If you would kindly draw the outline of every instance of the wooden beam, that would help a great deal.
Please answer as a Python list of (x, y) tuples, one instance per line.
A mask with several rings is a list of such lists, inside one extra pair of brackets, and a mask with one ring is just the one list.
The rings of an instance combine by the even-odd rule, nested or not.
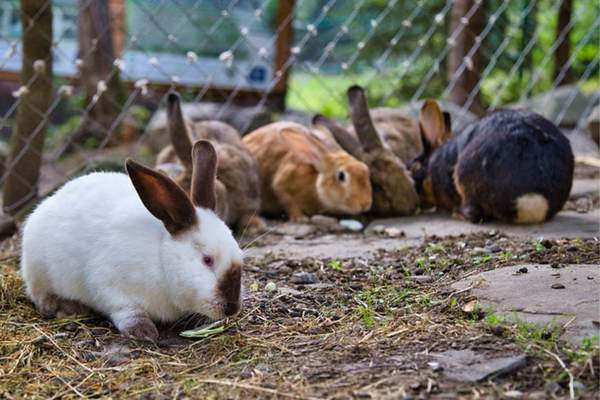
[[(274, 63), (274, 79), (278, 80), (274, 87), (274, 92), (283, 95), (284, 99), (287, 89), (287, 83), (289, 72), (291, 65), (288, 65), (288, 61), (291, 55), (291, 48), (293, 44), (293, 16), (295, 4), (295, 0), (279, 0), (277, 11), (277, 36)], [(278, 77), (279, 73), (282, 76)]]
[(122, 57), (125, 45), (125, 35), (126, 31), (125, 20), (125, 0), (110, 0), (109, 5), (109, 10), (112, 22), (112, 26), (113, 44), (116, 57)]

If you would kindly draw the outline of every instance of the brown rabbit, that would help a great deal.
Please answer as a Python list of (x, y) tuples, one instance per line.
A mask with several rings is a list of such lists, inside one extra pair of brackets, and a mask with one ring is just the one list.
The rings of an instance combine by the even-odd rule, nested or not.
[(168, 129), (172, 144), (164, 148), (160, 153), (157, 159), (157, 168), (163, 171), (176, 180), (184, 189), (189, 190), (191, 179), (191, 154), (192, 142), (203, 139), (211, 142), (217, 151), (218, 163), (216, 186), (217, 201), (216, 212), (228, 225), (239, 230), (249, 229), (258, 230), (264, 228), (264, 222), (258, 216), (260, 205), (260, 189), (258, 163), (242, 142), (236, 130), (228, 124), (218, 121), (203, 121), (193, 124), (185, 121), (183, 117), (179, 95), (173, 92), (168, 95), (167, 117), (168, 121)]
[[(366, 95), (363, 89), (358, 86), (353, 86), (347, 91), (354, 130), (358, 139), (352, 134), (329, 118), (320, 115), (314, 116), (313, 123), (317, 128), (327, 130), (344, 149), (356, 158), (368, 165), (373, 192), (373, 204), (371, 210), (374, 214), (385, 215), (409, 215), (415, 212), (419, 203), (419, 199), (409, 172), (401, 158), (385, 144), (375, 126), (368, 109)], [(398, 140), (398, 143), (409, 143)], [(405, 151), (407, 157), (409, 153)], [(399, 149), (403, 146), (398, 145)]]
[(342, 214), (357, 214), (370, 209), (372, 195), (368, 169), (365, 164), (355, 159), (343, 150), (331, 151), (320, 141), (312, 135), (310, 130), (299, 124), (291, 122), (276, 122), (260, 128), (245, 136), (243, 141), (258, 160), (261, 173), (262, 211), (268, 214), (277, 215), (285, 212), (292, 221), (300, 221), (311, 215), (323, 213)]

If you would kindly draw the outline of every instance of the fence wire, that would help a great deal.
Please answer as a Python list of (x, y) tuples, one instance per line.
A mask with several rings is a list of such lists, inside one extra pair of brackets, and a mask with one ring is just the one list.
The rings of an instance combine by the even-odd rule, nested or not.
[[(413, 113), (422, 98), (435, 97), (451, 108), (459, 126), (473, 119), (480, 110), (517, 105), (534, 109), (564, 128), (565, 132), (586, 130), (586, 118), (600, 101), (599, 87), (600, 4), (583, 0), (416, 0), (410, 1), (258, 0), (4, 0), (0, 6), (0, 177), (5, 212), (13, 214), (33, 199), (44, 195), (71, 177), (93, 169), (120, 169), (125, 157), (133, 156), (150, 163), (168, 141), (161, 112), (169, 90), (181, 91), (191, 117), (224, 119), (243, 133), (271, 120), (291, 118), (308, 123), (312, 114), (321, 113), (347, 120), (346, 87), (358, 83), (368, 88), (371, 106), (401, 107)], [(53, 17), (51, 39), (51, 56), (31, 59), (24, 54), (27, 34), (40, 29), (42, 16), (50, 9)], [(40, 80), (46, 79), (50, 70), (52, 85), (50, 99), (41, 110), (36, 93)], [(18, 125), (17, 110), (26, 108), (40, 123), (29, 131)], [(450, 68), (449, 58), (458, 51), (462, 61), (457, 68)], [(27, 157), (41, 160), (40, 166), (22, 166)], [(452, 104), (457, 90), (467, 94), (458, 104)], [(38, 7), (30, 19), (22, 12), (25, 7)], [(16, 185), (21, 187), (18, 198), (6, 196)], [(22, 72), (29, 62), (33, 73), (26, 79)], [(465, 86), (465, 76), (476, 77), (473, 83)], [(81, 24), (91, 20), (91, 28)], [(39, 135), (46, 139), (40, 146)]]

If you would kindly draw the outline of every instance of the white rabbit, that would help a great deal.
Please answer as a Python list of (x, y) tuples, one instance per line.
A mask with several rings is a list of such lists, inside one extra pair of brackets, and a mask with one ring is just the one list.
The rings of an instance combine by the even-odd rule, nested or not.
[(125, 162), (129, 176), (119, 173), (92, 173), (67, 183), (53, 195), (41, 203), (28, 219), (24, 228), (21, 267), (27, 293), (43, 316), (47, 317), (77, 314), (92, 309), (109, 317), (121, 333), (135, 338), (154, 341), (159, 337), (154, 321), (165, 322), (174, 321), (189, 313), (199, 313), (215, 319), (236, 314), (240, 307), (242, 253), (229, 228), (215, 215), (215, 176), (217, 161), (216, 149), (207, 141), (197, 141), (192, 150), (193, 166), (191, 198), (171, 179), (132, 160)]

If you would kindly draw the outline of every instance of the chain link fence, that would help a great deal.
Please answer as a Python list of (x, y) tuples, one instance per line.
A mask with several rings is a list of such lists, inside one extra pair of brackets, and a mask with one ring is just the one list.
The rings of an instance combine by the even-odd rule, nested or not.
[[(452, 112), (457, 128), (492, 108), (519, 105), (541, 113), (574, 135), (587, 135), (587, 121), (600, 100), (599, 87), (600, 3), (583, 0), (354, 0), (75, 0), (4, 0), (0, 6), (0, 179), (4, 212), (14, 215), (73, 176), (95, 169), (121, 169), (124, 158), (132, 156), (150, 163), (167, 141), (164, 113), (160, 111), (170, 90), (179, 90), (185, 100), (184, 111), (190, 119), (222, 119), (236, 127), (242, 134), (270, 121), (284, 118), (309, 123), (312, 113), (321, 113), (341, 119), (347, 118), (346, 88), (357, 82), (368, 89), (371, 106), (401, 107), (414, 115), (422, 98), (437, 98)], [(580, 147), (597, 155), (591, 140)]]

